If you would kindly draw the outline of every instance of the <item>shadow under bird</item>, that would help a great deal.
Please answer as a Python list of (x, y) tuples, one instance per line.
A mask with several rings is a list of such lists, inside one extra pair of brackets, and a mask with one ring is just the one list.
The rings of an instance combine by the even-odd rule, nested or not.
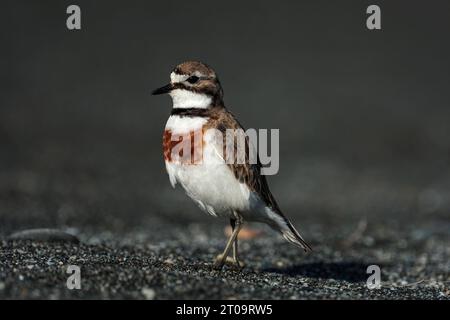
[[(178, 183), (183, 187), (187, 194), (201, 209), (214, 216), (229, 218), (233, 231), (222, 254), (217, 256), (214, 266), (220, 270), (226, 262), (239, 268), (244, 265), (238, 260), (238, 235), (245, 221), (252, 221), (266, 223), (275, 230), (280, 232), (286, 240), (310, 252), (311, 248), (305, 241), (287, 218), (283, 214), (269, 188), (265, 176), (261, 174), (261, 165), (258, 158), (255, 164), (250, 162), (247, 156), (243, 162), (225, 160), (223, 155), (224, 141), (219, 141), (214, 132), (223, 132), (222, 139), (226, 136), (226, 132), (238, 132), (243, 129), (237, 120), (226, 108), (223, 101), (223, 91), (216, 73), (206, 64), (195, 61), (189, 61), (179, 65), (172, 71), (169, 84), (153, 91), (152, 95), (169, 94), (173, 102), (172, 112), (166, 124), (163, 140), (164, 159), (169, 178), (173, 188)], [(201, 161), (195, 162), (176, 161), (172, 155), (179, 142), (179, 137), (190, 137), (201, 136), (199, 145), (191, 145), (194, 153), (200, 151)], [(249, 139), (245, 136), (245, 146), (247, 151), (251, 147)]]

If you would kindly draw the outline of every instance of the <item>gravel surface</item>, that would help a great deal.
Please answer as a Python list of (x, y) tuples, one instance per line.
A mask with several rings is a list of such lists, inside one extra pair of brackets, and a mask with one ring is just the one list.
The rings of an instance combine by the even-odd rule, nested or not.
[[(11, 241), (2, 241), (0, 247), (0, 298), (43, 298), (58, 299), (62, 298), (143, 299), (409, 299), (449, 299), (449, 268), (448, 225), (436, 224), (426, 225), (426, 231), (413, 228), (403, 228), (401, 232), (383, 224), (372, 226), (362, 232), (361, 225), (350, 226), (345, 230), (326, 228), (312, 223), (306, 237), (312, 240), (314, 252), (307, 255), (285, 242), (269, 230), (263, 229), (263, 234), (258, 238), (241, 241), (241, 254), (247, 266), (240, 272), (227, 267), (221, 272), (212, 269), (212, 260), (224, 245), (223, 228), (203, 224), (191, 224), (183, 228), (160, 224), (160, 228), (153, 228), (151, 233), (136, 231), (123, 237), (119, 242), (111, 232), (97, 236), (80, 233), (81, 244), (65, 242)], [(81, 290), (67, 290), (67, 265), (78, 265), (81, 269)], [(368, 265), (379, 265), (381, 269), (381, 288), (369, 290), (366, 285)]]

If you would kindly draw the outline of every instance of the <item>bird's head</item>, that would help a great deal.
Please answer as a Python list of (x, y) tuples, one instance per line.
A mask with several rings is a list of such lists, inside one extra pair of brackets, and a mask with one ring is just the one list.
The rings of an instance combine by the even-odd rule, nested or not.
[(170, 83), (153, 91), (153, 95), (165, 94), (168, 93), (172, 98), (174, 108), (207, 108), (218, 105), (222, 103), (223, 93), (220, 83), (215, 72), (210, 67), (203, 63), (196, 61), (189, 61), (181, 64), (174, 68), (170, 75)]

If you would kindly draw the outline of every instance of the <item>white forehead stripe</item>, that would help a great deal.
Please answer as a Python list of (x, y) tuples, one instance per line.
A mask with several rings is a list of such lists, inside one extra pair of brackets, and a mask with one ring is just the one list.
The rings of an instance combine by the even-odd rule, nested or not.
[(187, 75), (183, 75), (177, 74), (174, 72), (173, 71), (170, 75), (171, 81), (172, 83), (176, 83), (185, 81), (189, 76)]

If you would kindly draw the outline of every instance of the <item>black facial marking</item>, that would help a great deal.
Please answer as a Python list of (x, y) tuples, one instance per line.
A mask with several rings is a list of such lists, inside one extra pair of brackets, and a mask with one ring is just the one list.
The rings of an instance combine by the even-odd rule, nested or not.
[(189, 83), (194, 84), (199, 80), (199, 77), (195, 76), (190, 76), (187, 80)]

